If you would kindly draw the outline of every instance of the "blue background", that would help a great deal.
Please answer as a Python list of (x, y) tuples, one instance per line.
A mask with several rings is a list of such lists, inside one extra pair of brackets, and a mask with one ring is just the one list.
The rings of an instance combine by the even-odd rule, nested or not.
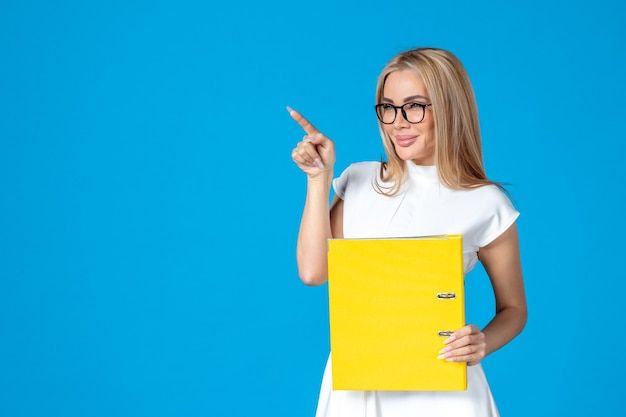
[[(295, 240), (305, 192), (305, 177), (291, 161), (291, 150), (304, 134), (284, 110), (287, 105), (301, 111), (337, 143), (337, 173), (356, 160), (379, 160), (382, 150), (372, 107), (377, 75), (387, 61), (399, 51), (417, 46), (443, 47), (458, 55), (471, 75), (478, 99), (488, 176), (507, 183), (522, 214), (518, 221), (530, 316), (526, 329), (518, 338), (483, 362), (503, 416), (554, 415), (580, 416), (613, 414), (624, 371), (624, 205), (625, 29), (625, 6), (620, 1), (528, 1), (505, 5), (496, 2), (316, 1), (233, 2), (187, 1), (36, 2), (4, 0), (0, 6), (0, 416), (313, 416), (328, 346), (326, 286), (308, 288), (298, 281), (295, 262)], [(468, 320), (483, 326), (493, 312), (493, 298), (485, 273), (479, 267), (468, 276)]]

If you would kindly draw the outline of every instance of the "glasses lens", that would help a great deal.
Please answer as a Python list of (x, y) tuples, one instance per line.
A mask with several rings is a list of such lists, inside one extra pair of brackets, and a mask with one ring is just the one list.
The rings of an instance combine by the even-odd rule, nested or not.
[(376, 107), (378, 117), (380, 121), (386, 124), (390, 124), (394, 122), (395, 117), (396, 113), (396, 109), (392, 105), (388, 104), (381, 104)]
[(425, 111), (424, 106), (418, 103), (408, 103), (403, 106), (403, 108), (406, 114), (407, 120), (411, 123), (418, 123), (422, 121), (424, 117)]

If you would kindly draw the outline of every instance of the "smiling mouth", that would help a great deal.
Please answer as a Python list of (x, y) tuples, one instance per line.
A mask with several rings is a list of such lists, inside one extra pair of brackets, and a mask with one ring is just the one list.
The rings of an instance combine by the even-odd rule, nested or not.
[(410, 135), (412, 136), (405, 135), (401, 135), (403, 136), (396, 136), (396, 142), (398, 146), (405, 147), (409, 146), (415, 142), (417, 140), (418, 136)]

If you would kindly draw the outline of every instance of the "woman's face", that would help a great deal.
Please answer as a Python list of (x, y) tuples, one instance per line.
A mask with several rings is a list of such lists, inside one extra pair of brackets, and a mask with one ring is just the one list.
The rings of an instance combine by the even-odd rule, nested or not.
[[(411, 160), (418, 165), (434, 165), (435, 142), (434, 133), (434, 120), (431, 106), (425, 108), (424, 119), (418, 123), (409, 123), (402, 114), (401, 110), (397, 109), (395, 120), (392, 124), (383, 124), (384, 129), (391, 139), (397, 154), (403, 161)], [(396, 106), (400, 106), (410, 103), (431, 104), (428, 92), (421, 78), (409, 70), (393, 71), (387, 76), (384, 86), (382, 103), (387, 103)]]

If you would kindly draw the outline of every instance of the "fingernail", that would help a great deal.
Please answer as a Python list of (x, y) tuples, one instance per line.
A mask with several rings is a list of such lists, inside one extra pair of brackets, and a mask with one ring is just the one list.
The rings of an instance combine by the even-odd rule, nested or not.
[(290, 114), (293, 110), (291, 107), (287, 106), (286, 107), (287, 110)]
[(440, 359), (446, 359), (445, 355), (441, 355), (437, 356), (437, 360), (438, 359), (442, 360)]
[(453, 348), (450, 346), (448, 346), (444, 348), (439, 351), (438, 353), (443, 354), (451, 350)]
[(448, 344), (454, 341), (455, 339), (456, 341), (456, 337), (455, 336), (452, 336), (448, 337), (445, 341), (444, 339), (443, 344)]
[(319, 158), (315, 158), (314, 162), (317, 167), (322, 170), (324, 169), (324, 166), (322, 162)]
[(303, 138), (303, 142), (307, 142), (307, 143), (312, 141), (313, 138), (310, 136), (304, 136)]

